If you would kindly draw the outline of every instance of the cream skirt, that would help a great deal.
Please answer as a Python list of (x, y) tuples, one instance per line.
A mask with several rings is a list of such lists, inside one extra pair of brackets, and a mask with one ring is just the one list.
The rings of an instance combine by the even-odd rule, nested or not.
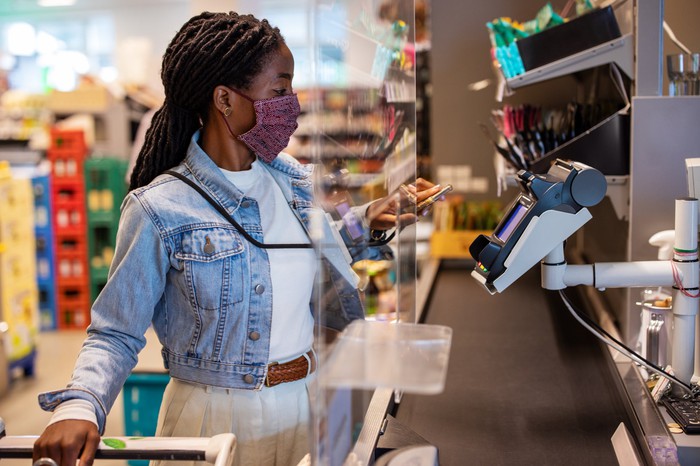
[[(259, 391), (230, 389), (202, 385), (171, 379), (165, 390), (159, 416), (156, 435), (172, 437), (208, 437), (221, 433), (233, 432), (238, 439), (233, 466), (295, 466), (310, 451), (309, 436), (309, 424), (310, 410), (307, 384), (313, 375), (300, 380), (263, 388)], [(152, 466), (197, 466), (207, 464), (202, 462), (177, 462), (160, 461), (152, 462)]]

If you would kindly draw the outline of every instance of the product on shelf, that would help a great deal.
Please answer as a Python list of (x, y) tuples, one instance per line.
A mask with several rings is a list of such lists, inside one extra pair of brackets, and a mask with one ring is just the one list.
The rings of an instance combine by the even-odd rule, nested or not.
[(4, 339), (4, 346), (10, 370), (21, 369), (25, 375), (33, 375), (36, 350), (36, 338), (39, 328), (39, 319), (34, 230), (34, 217), (26, 214), (33, 211), (32, 182), (27, 178), (13, 177), (7, 162), (3, 161), (0, 165), (0, 337)]
[(433, 210), (433, 219), (434, 229), (430, 240), (431, 256), (441, 258), (470, 258), (469, 249), (470, 244), (481, 234), (490, 235), (502, 217), (502, 209), (500, 201), (465, 201), (458, 196), (451, 196), (446, 201), (437, 203)]
[(535, 19), (521, 23), (505, 17), (495, 19), (487, 24), (492, 47), (493, 58), (501, 72), (508, 79), (615, 39), (622, 36), (611, 6), (595, 10), (588, 2), (584, 2), (582, 8), (578, 8), (575, 17), (567, 18), (568, 12), (556, 13), (549, 2), (540, 10)]

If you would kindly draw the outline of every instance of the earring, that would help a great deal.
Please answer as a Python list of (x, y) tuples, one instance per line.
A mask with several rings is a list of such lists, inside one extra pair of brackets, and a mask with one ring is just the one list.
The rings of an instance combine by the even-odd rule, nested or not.
[(227, 117), (231, 115), (232, 111), (231, 107), (227, 107), (229, 106), (225, 107), (223, 114)]

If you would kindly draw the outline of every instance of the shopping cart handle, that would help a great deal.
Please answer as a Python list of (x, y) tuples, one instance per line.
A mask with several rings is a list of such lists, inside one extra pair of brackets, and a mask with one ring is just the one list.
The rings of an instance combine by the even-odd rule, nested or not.
[[(102, 437), (95, 455), (96, 459), (144, 460), (205, 461), (216, 466), (232, 466), (237, 439), (233, 433), (215, 435), (209, 438), (171, 437)], [(32, 458), (33, 445), (39, 436), (5, 436), (0, 439), (0, 458)]]
[(226, 434), (219, 434), (212, 437), (211, 438), (207, 446), (205, 457), (205, 461), (212, 463), (216, 466), (231, 466), (233, 462), (236, 445), (236, 438), (234, 434), (230, 433)]

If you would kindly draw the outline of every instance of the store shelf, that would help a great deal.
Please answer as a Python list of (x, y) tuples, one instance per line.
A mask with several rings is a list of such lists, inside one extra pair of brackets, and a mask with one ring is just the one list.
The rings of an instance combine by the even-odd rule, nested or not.
[(383, 173), (367, 173), (365, 174), (350, 174), (347, 181), (347, 186), (350, 188), (357, 188), (368, 185), (383, 182)]
[(628, 34), (621, 37), (538, 68), (507, 80), (508, 86), (513, 89), (519, 88), (609, 63), (616, 63), (628, 77), (634, 77), (634, 43), (632, 34)]
[(0, 160), (4, 160), (8, 162), (12, 165), (36, 165), (43, 159), (43, 152), (39, 150), (25, 149), (18, 149), (14, 150), (10, 149), (0, 149)]

